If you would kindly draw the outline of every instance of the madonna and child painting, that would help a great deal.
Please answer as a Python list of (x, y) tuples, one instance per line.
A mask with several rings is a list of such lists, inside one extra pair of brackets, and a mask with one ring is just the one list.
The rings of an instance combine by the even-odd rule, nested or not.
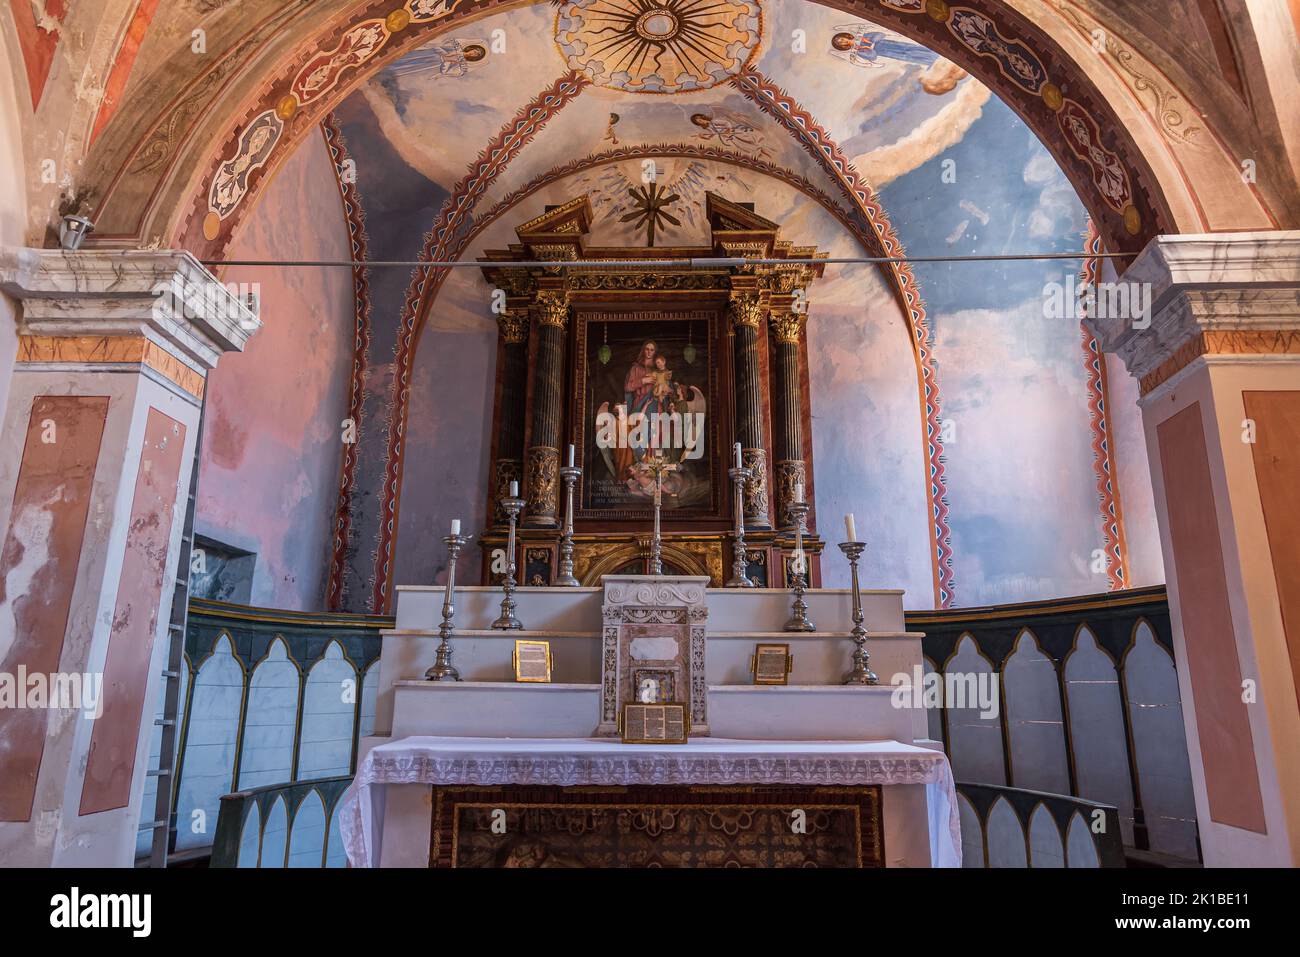
[(663, 473), (662, 502), (664, 509), (708, 508), (711, 500), (710, 471), (706, 456), (706, 414), (710, 364), (707, 322), (686, 320), (591, 322), (587, 328), (587, 407), (591, 412), (585, 459), (589, 464), (583, 484), (583, 508), (599, 510), (646, 509), (653, 503), (656, 476), (645, 466), (658, 457), (675, 467)]

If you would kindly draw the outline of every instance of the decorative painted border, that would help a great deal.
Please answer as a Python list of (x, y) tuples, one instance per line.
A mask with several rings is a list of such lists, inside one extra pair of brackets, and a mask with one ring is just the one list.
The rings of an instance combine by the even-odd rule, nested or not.
[[(326, 608), (331, 611), (340, 611), (343, 602), (346, 556), (351, 543), (353, 495), (355, 489), (357, 456), (363, 424), (366, 372), (370, 345), (370, 313), (369, 276), (366, 267), (354, 267), (352, 271), (355, 307), (354, 344), (352, 371), (349, 383), (348, 417), (354, 426), (354, 442), (343, 442), (331, 557), (326, 593)], [(332, 112), (322, 120), (321, 129), (332, 160), (341, 198), (353, 261), (368, 261), (368, 244), (363, 206), (355, 178), (355, 168), (337, 119)]]
[[(1101, 512), (1103, 542), (1107, 561), (1108, 588), (1112, 591), (1129, 587), (1130, 578), (1120, 493), (1117, 482), (1117, 464), (1111, 445), (1112, 434), (1105, 357), (1096, 339), (1081, 321), (1081, 342), (1087, 381), (1088, 409), (1092, 439), (1093, 465)], [(1084, 259), (1079, 278), (1082, 288), (1099, 281), (1101, 261), (1097, 256), (1102, 250), (1101, 237), (1089, 218), (1084, 249), (1090, 255)]]
[[(463, 251), (472, 233), (468, 230), (470, 213), (487, 188), (554, 115), (575, 98), (589, 83), (579, 71), (569, 71), (539, 93), (510, 120), (473, 162), (468, 173), (453, 187), (426, 239), (419, 259), (426, 261), (450, 261)], [(405, 300), (397, 340), (391, 421), (387, 446), (384, 484), (381, 496), (380, 525), (371, 608), (378, 612), (387, 609), (400, 493), (405, 427), (409, 401), (410, 377), (424, 311), (431, 299), (425, 295), (426, 286), (437, 290), (447, 270), (419, 267), (413, 276)]]
[[(955, 594), (949, 514), (941, 432), (941, 396), (932, 334), (928, 327), (926, 310), (909, 263), (889, 263), (885, 268), (895, 285), (905, 316), (909, 318), (921, 389), (920, 398), (924, 421), (929, 480), (927, 495), (932, 517), (935, 602), (940, 608), (951, 608)], [(902, 256), (906, 254), (874, 192), (840, 150), (826, 130), (804, 108), (757, 70), (745, 69), (732, 81), (746, 96), (785, 127), (842, 187), (873, 229), (878, 245), (886, 256)]]

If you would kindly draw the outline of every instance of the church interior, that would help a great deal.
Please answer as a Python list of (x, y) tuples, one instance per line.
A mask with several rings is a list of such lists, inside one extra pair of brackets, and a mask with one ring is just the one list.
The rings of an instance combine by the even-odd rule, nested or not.
[(1004, 868), (1227, 869), (1300, 863), (1300, 0), (11, 0), (0, 8), (0, 865), (18, 868)]

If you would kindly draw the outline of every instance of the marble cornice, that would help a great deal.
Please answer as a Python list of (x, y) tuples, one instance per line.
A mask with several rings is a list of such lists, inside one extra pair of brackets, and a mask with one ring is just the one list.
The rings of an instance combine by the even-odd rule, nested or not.
[[(1131, 315), (1088, 316), (1083, 320), (1104, 351), (1119, 354), (1130, 374), (1148, 384), (1148, 389), (1172, 377), (1185, 364), (1200, 355), (1212, 354), (1217, 344), (1234, 343), (1233, 355), (1277, 354), (1269, 344), (1282, 340), (1265, 333), (1300, 331), (1300, 231), (1263, 232), (1160, 236), (1153, 240), (1118, 279), (1119, 284), (1141, 284), (1143, 299), (1149, 303), (1149, 320), (1135, 320)], [(1248, 333), (1229, 337), (1220, 333)]]
[(18, 334), (37, 337), (145, 337), (200, 373), (212, 368), (223, 352), (243, 350), (249, 336), (261, 325), (255, 313), (189, 253), (177, 250), (65, 250), (1, 247), (0, 252), (0, 289), (23, 303)]

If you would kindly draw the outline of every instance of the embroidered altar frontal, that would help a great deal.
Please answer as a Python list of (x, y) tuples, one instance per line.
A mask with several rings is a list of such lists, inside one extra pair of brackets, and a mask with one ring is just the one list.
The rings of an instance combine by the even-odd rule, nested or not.
[(723, 786), (542, 787), (530, 786), (468, 787), (433, 787), (430, 866), (435, 868), (632, 867), (824, 867), (851, 868), (884, 866), (880, 785), (808, 787), (804, 786)]

